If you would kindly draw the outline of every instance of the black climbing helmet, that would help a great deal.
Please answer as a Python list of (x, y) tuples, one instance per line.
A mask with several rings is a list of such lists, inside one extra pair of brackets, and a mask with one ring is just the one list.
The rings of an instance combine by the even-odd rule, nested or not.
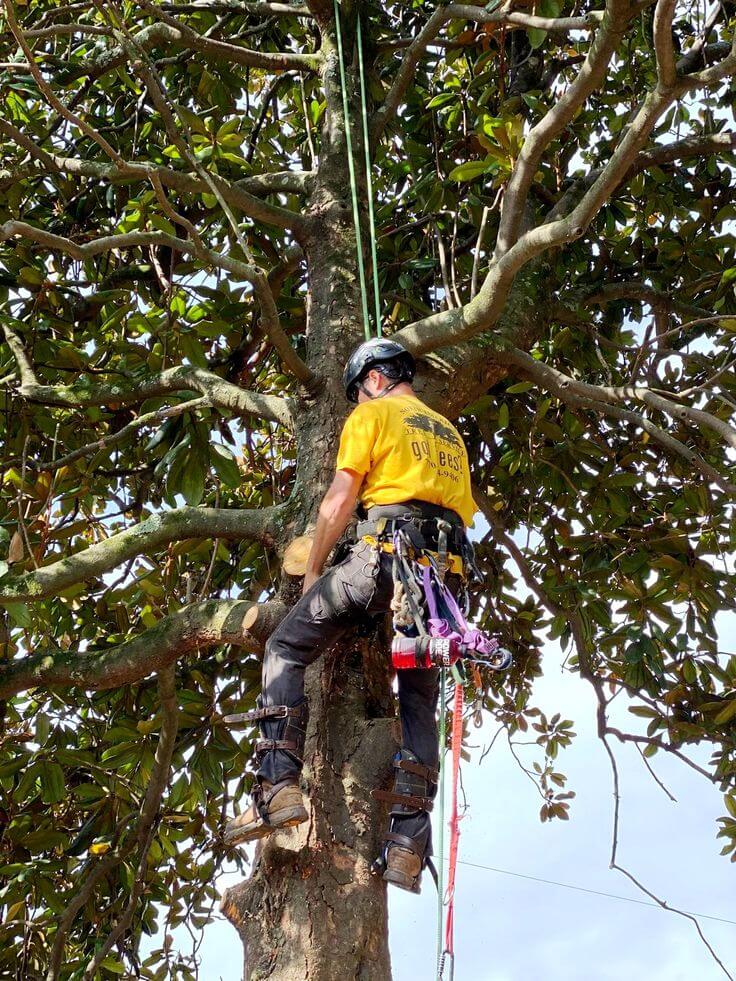
[(393, 364), (401, 369), (400, 377), (394, 382), (405, 381), (411, 382), (414, 377), (416, 366), (413, 356), (401, 345), (396, 341), (380, 338), (373, 338), (359, 345), (351, 355), (346, 364), (343, 375), (343, 384), (347, 399), (354, 403), (358, 401), (358, 385), (369, 371), (382, 365)]

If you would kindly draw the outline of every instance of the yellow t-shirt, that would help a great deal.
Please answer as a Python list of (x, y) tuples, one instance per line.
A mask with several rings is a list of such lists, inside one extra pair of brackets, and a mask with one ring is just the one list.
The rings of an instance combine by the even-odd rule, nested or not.
[(458, 431), (446, 418), (431, 409), (414, 395), (395, 395), (360, 403), (346, 420), (341, 436), (336, 468), (350, 470), (365, 477), (359, 495), (366, 509), (374, 505), (399, 503), (412, 499), (419, 499), (451, 509), (459, 514), (466, 526), (472, 526), (476, 505), (472, 498), (467, 450)]

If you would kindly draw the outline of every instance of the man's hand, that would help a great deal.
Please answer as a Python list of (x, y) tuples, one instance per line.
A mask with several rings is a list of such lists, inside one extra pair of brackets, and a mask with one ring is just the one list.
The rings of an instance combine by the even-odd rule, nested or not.
[(302, 596), (306, 593), (317, 580), (320, 576), (320, 574), (311, 570), (307, 570), (305, 574), (304, 579), (302, 591)]

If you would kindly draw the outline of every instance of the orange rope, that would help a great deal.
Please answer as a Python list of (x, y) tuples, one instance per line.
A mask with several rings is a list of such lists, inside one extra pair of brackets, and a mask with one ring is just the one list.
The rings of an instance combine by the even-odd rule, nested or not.
[(459, 770), (462, 746), (464, 690), (462, 684), (455, 684), (454, 697), (452, 731), (452, 809), (449, 821), (450, 835), (449, 864), (448, 883), (444, 900), (447, 910), (445, 932), (445, 951), (454, 958), (454, 940), (453, 936), (454, 920), (454, 899), (456, 871), (460, 831), (459, 827), (460, 817), (458, 813), (458, 792)]

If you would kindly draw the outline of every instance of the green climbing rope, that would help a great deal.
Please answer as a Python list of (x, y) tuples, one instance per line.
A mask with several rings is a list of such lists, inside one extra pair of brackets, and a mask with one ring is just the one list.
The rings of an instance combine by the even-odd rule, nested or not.
[[(365, 338), (369, 339), (371, 335), (371, 325), (369, 312), (368, 295), (364, 266), (357, 183), (353, 150), (352, 129), (347, 91), (345, 63), (339, 0), (333, 0), (342, 99), (345, 124), (345, 132), (358, 265)], [(361, 23), (358, 17), (357, 28), (357, 36), (360, 82), (362, 127), (365, 155), (366, 181), (368, 196), (369, 220), (376, 330), (377, 336), (381, 336), (380, 297), (378, 281), (376, 240), (367, 120), (366, 93), (364, 75)]]
[(357, 24), (357, 40), (361, 97), (361, 110), (365, 166), (368, 203), (372, 273), (375, 311), (376, 334), (379, 338), (381, 334), (380, 291), (378, 278), (377, 247), (373, 197), (373, 189), (371, 168), (369, 136), (367, 118), (367, 102), (363, 56), (362, 32), (360, 15), (358, 15)]

